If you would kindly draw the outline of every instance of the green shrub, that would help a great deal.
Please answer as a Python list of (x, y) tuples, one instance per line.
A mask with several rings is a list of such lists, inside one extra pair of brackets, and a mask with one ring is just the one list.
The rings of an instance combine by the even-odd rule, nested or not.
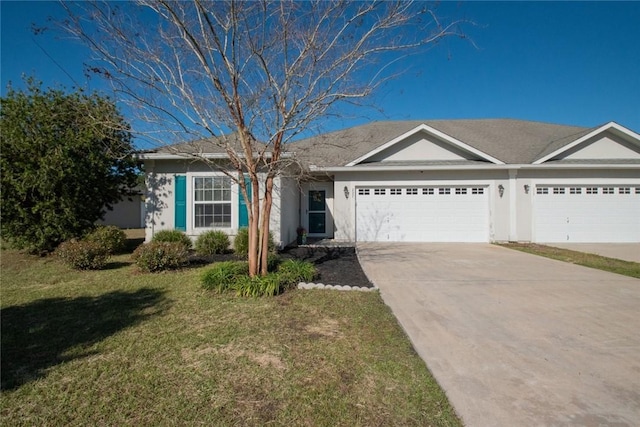
[(190, 238), (183, 232), (179, 230), (162, 230), (155, 233), (152, 239), (152, 242), (180, 243), (184, 246), (185, 250), (189, 250), (192, 246), (192, 242)]
[(100, 226), (88, 234), (85, 238), (85, 240), (100, 244), (109, 254), (114, 254), (123, 252), (126, 246), (127, 237), (123, 230), (115, 226)]
[(224, 231), (209, 231), (199, 236), (195, 243), (195, 249), (197, 254), (207, 256), (205, 255), (221, 254), (226, 252), (230, 245), (230, 241), (228, 236)]
[(269, 252), (267, 255), (267, 270), (270, 272), (276, 272), (279, 266), (282, 261), (281, 257), (276, 253), (274, 252)]
[(290, 287), (302, 281), (306, 282), (310, 282), (317, 276), (317, 269), (312, 263), (305, 261), (290, 259), (281, 263), (278, 267), (278, 273), (281, 277), (281, 282), (284, 287)]
[(176, 269), (188, 263), (188, 252), (183, 242), (152, 242), (140, 246), (133, 252), (132, 257), (139, 269), (146, 272), (153, 272), (171, 269)]
[[(248, 254), (249, 244), (249, 232), (248, 228), (244, 227), (239, 229), (237, 234), (234, 240), (234, 249), (235, 253), (242, 256), (246, 256)], [(275, 251), (275, 244), (273, 235), (270, 231), (269, 235), (269, 239), (268, 248), (269, 252)]]
[(277, 273), (270, 273), (265, 276), (256, 276), (252, 278), (245, 275), (237, 278), (234, 284), (234, 288), (238, 296), (250, 297), (273, 296), (281, 292), (282, 287), (280, 277)]
[(94, 269), (102, 269), (110, 256), (107, 251), (100, 243), (88, 241), (66, 241), (59, 245), (55, 252), (56, 254), (64, 263), (72, 268), (80, 270)]
[(248, 277), (248, 263), (244, 261), (228, 261), (217, 263), (211, 268), (204, 272), (201, 277), (201, 282), (204, 289), (222, 292), (234, 288), (234, 285), (238, 278), (242, 276)]

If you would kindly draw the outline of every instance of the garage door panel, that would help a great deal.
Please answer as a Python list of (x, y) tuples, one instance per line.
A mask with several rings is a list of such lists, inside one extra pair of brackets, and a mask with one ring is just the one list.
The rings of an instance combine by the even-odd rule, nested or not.
[[(627, 190), (623, 187), (606, 187), (593, 185), (584, 187), (553, 187), (539, 186), (536, 190), (534, 205), (534, 224), (535, 242), (640, 242), (640, 194), (636, 193), (634, 188)], [(564, 189), (565, 194), (553, 194), (560, 188)], [(570, 194), (573, 188), (574, 194)]]
[(471, 195), (471, 188), (466, 189), (465, 194), (455, 194), (454, 189), (448, 189), (449, 194), (439, 194), (437, 188), (433, 188), (429, 191), (419, 187), (417, 195), (404, 188), (394, 188), (394, 193), (387, 189), (385, 194), (374, 194), (374, 190), (370, 189), (369, 194), (362, 194), (358, 190), (356, 219), (357, 225), (357, 241), (443, 242), (487, 242), (489, 237), (488, 226), (488, 197), (485, 190)]

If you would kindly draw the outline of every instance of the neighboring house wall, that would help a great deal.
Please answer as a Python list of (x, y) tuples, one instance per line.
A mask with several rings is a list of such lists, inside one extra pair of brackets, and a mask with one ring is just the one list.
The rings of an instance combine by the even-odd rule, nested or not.
[(122, 228), (143, 228), (145, 223), (144, 204), (143, 197), (140, 195), (133, 195), (113, 205), (113, 209), (106, 212), (104, 219), (97, 222), (100, 225), (113, 225)]

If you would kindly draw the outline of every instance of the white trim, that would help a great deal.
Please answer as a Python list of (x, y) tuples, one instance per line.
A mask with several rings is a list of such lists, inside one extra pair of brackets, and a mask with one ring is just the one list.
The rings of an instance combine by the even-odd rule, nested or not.
[(467, 144), (433, 128), (425, 124), (421, 124), (413, 129), (395, 138), (347, 164), (348, 167), (354, 166), (368, 158), (390, 147), (415, 134), (421, 131), (429, 133), (459, 148), (472, 153), (486, 160), (496, 164), (503, 164), (505, 163)]
[(476, 165), (430, 165), (417, 166), (413, 165), (409, 166), (351, 166), (329, 167), (314, 167), (310, 168), (310, 172), (326, 173), (337, 172), (379, 172), (402, 171), (430, 171), (453, 170), (479, 170), (477, 171), (491, 170), (528, 169), (534, 170), (559, 169), (640, 169), (640, 164), (588, 164), (543, 164), (539, 165), (535, 164), (489, 164), (480, 166)]
[(622, 134), (634, 139), (640, 143), (640, 135), (612, 121), (598, 128), (593, 131), (569, 144), (568, 144), (545, 156), (533, 162), (534, 165), (541, 164), (567, 151), (589, 139), (599, 134), (608, 130), (615, 130)]

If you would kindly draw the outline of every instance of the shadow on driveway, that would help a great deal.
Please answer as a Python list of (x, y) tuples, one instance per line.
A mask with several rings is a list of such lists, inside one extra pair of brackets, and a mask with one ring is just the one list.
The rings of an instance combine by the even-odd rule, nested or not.
[[(0, 311), (1, 321), (1, 390), (13, 389), (44, 376), (48, 368), (67, 361), (91, 355), (90, 346), (126, 328), (137, 324), (164, 311), (167, 307), (168, 302), (160, 290), (144, 288), (134, 292), (115, 291), (95, 297), (61, 298), (41, 299), (25, 305), (5, 307)], [(80, 347), (71, 354), (65, 354), (75, 347)]]

